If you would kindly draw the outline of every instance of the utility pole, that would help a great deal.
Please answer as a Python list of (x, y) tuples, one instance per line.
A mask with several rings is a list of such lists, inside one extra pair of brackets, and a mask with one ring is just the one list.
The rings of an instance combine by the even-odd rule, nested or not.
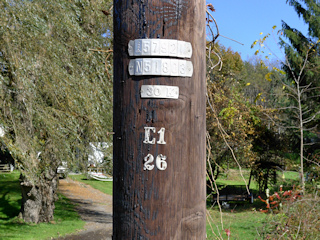
[(206, 89), (205, 74), (206, 70), (205, 55), (205, 14), (206, 6), (204, 0), (114, 0), (114, 130), (113, 211), (113, 240), (204, 240), (206, 236), (206, 164), (205, 159), (206, 103), (205, 98)]

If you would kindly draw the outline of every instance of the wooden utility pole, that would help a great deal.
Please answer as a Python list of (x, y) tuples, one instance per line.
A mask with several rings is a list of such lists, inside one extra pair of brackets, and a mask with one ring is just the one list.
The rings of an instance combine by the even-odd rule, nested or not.
[(205, 101), (206, 86), (205, 77), (206, 68), (205, 57), (205, 0), (116, 0), (114, 5), (114, 133), (113, 210), (113, 240), (205, 240), (206, 228), (205, 136), (206, 126), (205, 112), (206, 108)]

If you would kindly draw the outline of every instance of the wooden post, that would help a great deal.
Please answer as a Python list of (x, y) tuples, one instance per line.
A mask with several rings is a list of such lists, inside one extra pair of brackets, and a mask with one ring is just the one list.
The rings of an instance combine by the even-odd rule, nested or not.
[(113, 240), (148, 240), (204, 240), (206, 236), (206, 189), (205, 172), (206, 168), (205, 157), (205, 101), (206, 86), (205, 77), (206, 68), (205, 57), (205, 0), (114, 0), (114, 133), (113, 210)]

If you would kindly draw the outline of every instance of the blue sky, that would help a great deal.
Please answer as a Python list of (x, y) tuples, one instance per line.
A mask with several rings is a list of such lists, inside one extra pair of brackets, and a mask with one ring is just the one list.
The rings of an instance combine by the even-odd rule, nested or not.
[[(254, 55), (254, 53), (257, 49), (251, 49), (251, 44), (256, 40), (268, 33), (272, 33), (272, 28), (275, 24), (279, 28), (281, 28), (281, 20), (283, 20), (292, 27), (297, 28), (305, 34), (307, 33), (307, 25), (298, 16), (292, 7), (286, 4), (286, 0), (211, 0), (207, 0), (207, 3), (211, 3), (214, 7), (216, 12), (211, 13), (217, 22), (219, 28), (220, 34), (232, 39), (234, 39), (244, 44), (243, 46), (237, 43), (222, 37), (218, 38), (219, 42), (226, 47), (230, 47), (235, 51), (240, 53), (243, 60), (247, 60)], [(282, 58), (281, 53), (273, 37), (270, 37), (266, 43), (278, 57)], [(259, 34), (263, 31), (263, 35)]]

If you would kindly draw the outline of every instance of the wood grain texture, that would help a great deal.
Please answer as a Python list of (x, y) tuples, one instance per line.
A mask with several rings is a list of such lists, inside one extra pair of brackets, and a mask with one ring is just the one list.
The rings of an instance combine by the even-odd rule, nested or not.
[[(205, 180), (205, 94), (206, 90), (205, 79), (205, 1), (201, 0), (126, 0), (120, 1), (114, 0), (114, 7), (114, 154), (113, 223), (113, 239), (120, 240), (142, 239), (169, 240), (200, 240), (205, 239), (205, 203), (206, 199)], [(192, 61), (194, 70), (192, 78), (174, 77), (163, 77), (129, 76), (128, 67), (130, 58), (128, 54), (128, 41), (142, 38), (174, 39), (191, 42), (193, 49)], [(166, 85), (179, 87), (179, 99), (140, 99), (140, 85)], [(162, 172), (155, 167), (152, 171), (143, 170), (144, 158), (149, 153), (155, 157), (160, 154), (167, 156), (167, 169)], [(165, 127), (165, 145), (143, 143), (145, 135), (144, 127), (156, 127), (157, 132), (161, 127)], [(151, 133), (151, 137), (158, 138), (158, 134)]]

